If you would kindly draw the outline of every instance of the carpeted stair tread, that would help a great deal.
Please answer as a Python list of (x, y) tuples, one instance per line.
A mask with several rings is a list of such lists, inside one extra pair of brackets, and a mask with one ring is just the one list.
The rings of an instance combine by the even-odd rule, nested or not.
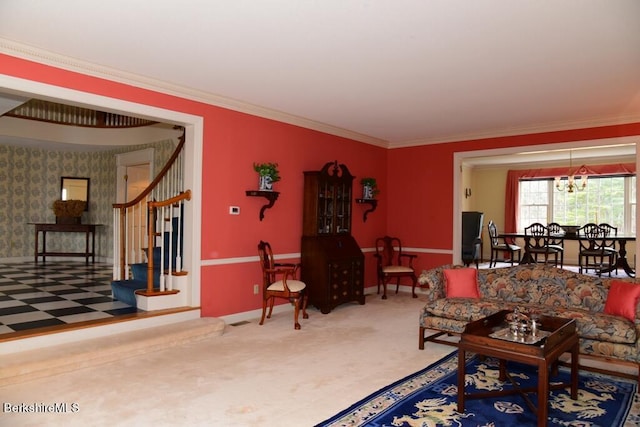
[(129, 332), (118, 333), (114, 335), (49, 347), (45, 350), (38, 349), (19, 352), (2, 356), (2, 362), (0, 366), (0, 384), (7, 385), (58, 374), (107, 363), (191, 342), (219, 336), (223, 334), (226, 325), (223, 320), (215, 318), (200, 318), (166, 325), (147, 328)]

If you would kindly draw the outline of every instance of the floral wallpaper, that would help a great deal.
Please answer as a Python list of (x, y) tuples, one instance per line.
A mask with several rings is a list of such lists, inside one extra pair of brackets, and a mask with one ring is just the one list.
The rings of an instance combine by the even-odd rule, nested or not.
[[(89, 210), (83, 214), (82, 223), (103, 224), (96, 230), (96, 257), (112, 259), (113, 249), (113, 214), (112, 205), (115, 201), (116, 193), (116, 154), (154, 147), (155, 172), (160, 171), (173, 152), (178, 142), (174, 140), (165, 140), (155, 143), (125, 147), (101, 152), (53, 151), (16, 145), (0, 145), (0, 260), (5, 262), (31, 260), (34, 255), (34, 227), (28, 223), (56, 223), (52, 208), (53, 202), (60, 198), (60, 180), (62, 176), (90, 178)], [(76, 233), (56, 233), (47, 235), (47, 251), (84, 252), (85, 235)]]

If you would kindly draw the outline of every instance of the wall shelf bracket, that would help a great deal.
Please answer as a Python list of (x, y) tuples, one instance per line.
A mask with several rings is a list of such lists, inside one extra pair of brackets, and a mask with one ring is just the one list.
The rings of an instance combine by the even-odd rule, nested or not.
[(252, 197), (263, 197), (267, 199), (269, 203), (263, 206), (260, 211), (259, 217), (261, 222), (263, 219), (265, 210), (271, 208), (274, 204), (278, 197), (280, 193), (279, 192), (271, 191), (247, 190), (245, 195)]
[(369, 204), (370, 208), (365, 211), (363, 215), (363, 221), (366, 222), (368, 214), (376, 210), (378, 201), (375, 199), (356, 199), (356, 203), (361, 204)]

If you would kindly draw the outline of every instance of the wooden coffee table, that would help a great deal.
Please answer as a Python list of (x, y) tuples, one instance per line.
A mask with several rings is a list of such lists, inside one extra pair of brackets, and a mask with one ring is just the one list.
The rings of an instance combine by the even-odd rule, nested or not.
[[(462, 334), (458, 346), (458, 412), (464, 413), (465, 399), (493, 397), (518, 393), (522, 395), (533, 412), (537, 413), (538, 426), (546, 426), (548, 415), (548, 396), (551, 389), (571, 388), (571, 399), (577, 399), (578, 383), (578, 358), (579, 346), (575, 320), (546, 316), (541, 316), (539, 329), (545, 337), (539, 341), (531, 344), (493, 337), (489, 335), (499, 335), (499, 331), (509, 327), (505, 317), (513, 311), (504, 310), (482, 319), (469, 323)], [(465, 392), (465, 352), (470, 352), (499, 359), (500, 373), (499, 380), (504, 381), (508, 379), (514, 386), (514, 390), (504, 390), (470, 394)], [(507, 360), (537, 366), (538, 370), (538, 381), (537, 388), (520, 388), (507, 372), (506, 365)], [(568, 351), (571, 355), (571, 375), (569, 384), (549, 384), (549, 374), (558, 358)], [(537, 408), (526, 393), (537, 392)]]

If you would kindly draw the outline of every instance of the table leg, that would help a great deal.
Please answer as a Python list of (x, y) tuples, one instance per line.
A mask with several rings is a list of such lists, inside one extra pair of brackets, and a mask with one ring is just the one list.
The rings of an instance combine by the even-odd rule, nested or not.
[(502, 359), (500, 359), (499, 362), (499, 377), (498, 379), (503, 382), (507, 380), (506, 365), (506, 360)]
[(536, 263), (535, 259), (528, 249), (530, 246), (530, 236), (526, 236), (522, 239), (524, 239), (524, 246), (523, 250), (524, 250), (523, 254), (521, 258), (520, 264), (531, 264)]
[(542, 360), (538, 366), (538, 409), (537, 413), (538, 419), (538, 426), (541, 427), (547, 426), (548, 408), (549, 382), (548, 384), (549, 379), (548, 364), (546, 360)]
[(90, 233), (88, 229), (87, 230), (85, 234), (85, 264), (88, 265), (89, 261), (89, 237)]
[(465, 399), (465, 367), (466, 369), (465, 358), (466, 360), (465, 350), (459, 348), (458, 353), (458, 385), (457, 389), (458, 401), (458, 407), (457, 411), (460, 413), (464, 413)]
[(42, 261), (44, 265), (46, 262), (46, 230), (42, 230)]
[(619, 240), (619, 245), (618, 258), (615, 266), (622, 268), (629, 277), (635, 277), (635, 272), (628, 263), (626, 255), (626, 240)]
[(617, 268), (621, 268), (630, 277), (635, 278), (635, 270), (628, 264), (626, 247), (626, 240), (622, 239), (618, 241), (619, 246), (618, 255), (615, 265), (613, 265), (601, 270), (600, 273), (609, 273)]
[(38, 259), (38, 249), (39, 245), (38, 242), (39, 232), (37, 226), (35, 228), (35, 238), (34, 257), (34, 261), (37, 265)]
[(579, 344), (578, 342), (572, 347), (571, 352), (571, 398), (576, 401), (578, 397), (578, 366), (579, 348)]
[(92, 238), (92, 264), (95, 264), (95, 229), (93, 229), (91, 230)]

